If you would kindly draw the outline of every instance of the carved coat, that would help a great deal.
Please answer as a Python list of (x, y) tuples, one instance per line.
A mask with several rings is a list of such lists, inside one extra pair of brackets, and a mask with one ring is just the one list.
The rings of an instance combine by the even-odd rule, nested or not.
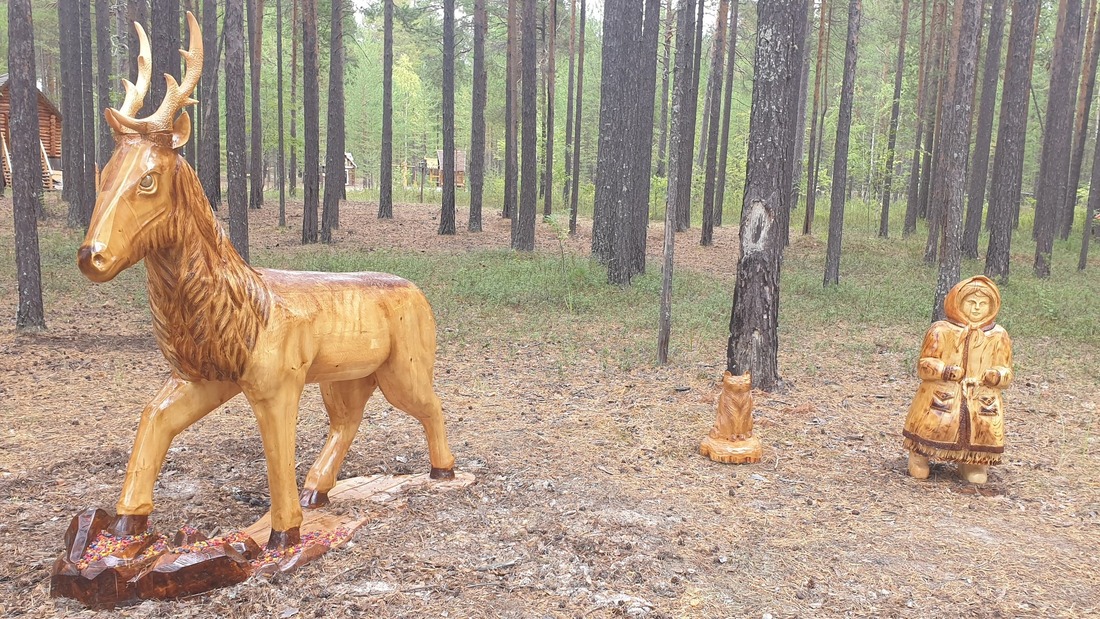
[[(1000, 303), (1000, 294), (993, 282), (981, 276), (959, 282), (949, 293), (945, 301), (946, 320), (934, 322), (925, 336), (918, 365), (918, 375), (922, 382), (909, 410), (903, 431), (905, 447), (914, 452), (946, 460), (976, 464), (998, 464), (1004, 449), (1004, 412), (1001, 391), (1012, 379), (1012, 359), (1011, 342), (1006, 331), (994, 322)], [(988, 317), (980, 324), (971, 323), (963, 311), (963, 302), (976, 291), (990, 299)]]

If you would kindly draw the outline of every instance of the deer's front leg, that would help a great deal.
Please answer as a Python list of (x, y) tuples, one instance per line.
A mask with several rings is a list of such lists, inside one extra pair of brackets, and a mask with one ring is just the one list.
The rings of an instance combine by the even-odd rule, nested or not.
[(202, 381), (196, 382), (187, 381), (172, 375), (157, 395), (143, 411), (128, 466), (120, 498), (116, 506), (117, 516), (110, 529), (111, 534), (123, 536), (140, 534), (146, 530), (148, 517), (153, 508), (153, 488), (171, 442), (177, 434), (241, 391), (234, 383)]
[(302, 521), (302, 512), (298, 497), (295, 469), (295, 448), (296, 426), (299, 402), (304, 384), (304, 372), (299, 375), (281, 376), (279, 380), (264, 381), (263, 388), (246, 387), (245, 393), (251, 404), (257, 419), (265, 453), (271, 502), (271, 525), (272, 531), (267, 544), (268, 548), (281, 548), (297, 544), (300, 540), (299, 528)]

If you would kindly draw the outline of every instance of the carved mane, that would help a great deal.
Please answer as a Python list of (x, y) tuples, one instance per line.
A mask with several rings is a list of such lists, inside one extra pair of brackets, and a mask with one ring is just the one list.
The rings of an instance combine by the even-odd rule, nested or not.
[(158, 346), (174, 370), (188, 380), (236, 381), (240, 378), (260, 332), (267, 324), (273, 301), (271, 292), (259, 274), (240, 257), (215, 219), (195, 172), (183, 158), (178, 156), (174, 178), (175, 213), (170, 216), (171, 223), (163, 227), (166, 238), (152, 240), (153, 249), (146, 257), (149, 299)]

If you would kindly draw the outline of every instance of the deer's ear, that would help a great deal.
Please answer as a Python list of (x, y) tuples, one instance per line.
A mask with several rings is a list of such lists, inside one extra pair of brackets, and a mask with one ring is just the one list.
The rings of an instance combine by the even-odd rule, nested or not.
[(189, 140), (191, 132), (191, 123), (188, 112), (184, 111), (174, 122), (172, 134), (172, 145), (173, 149), (178, 149), (184, 146)]

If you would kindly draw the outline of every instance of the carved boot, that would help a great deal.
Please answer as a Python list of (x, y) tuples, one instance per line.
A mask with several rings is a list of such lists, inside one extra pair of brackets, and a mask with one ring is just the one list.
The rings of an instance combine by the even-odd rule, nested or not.
[(964, 480), (970, 483), (979, 484), (987, 483), (988, 469), (987, 465), (959, 463), (958, 468), (958, 475)]
[(914, 452), (910, 452), (908, 462), (908, 471), (911, 477), (918, 479), (928, 479), (930, 468), (928, 457)]

